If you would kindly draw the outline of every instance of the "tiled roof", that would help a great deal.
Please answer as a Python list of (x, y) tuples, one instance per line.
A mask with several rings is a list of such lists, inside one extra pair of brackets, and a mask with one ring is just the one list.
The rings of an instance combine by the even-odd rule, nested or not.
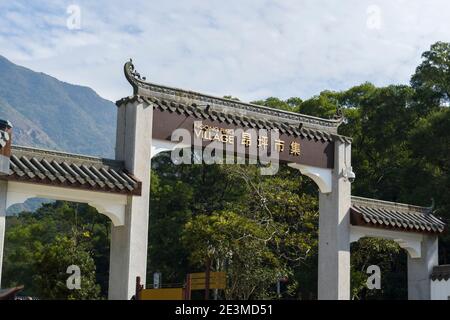
[(278, 129), (280, 133), (293, 136), (299, 136), (304, 138), (313, 139), (326, 142), (331, 141), (338, 140), (342, 142), (351, 142), (350, 138), (318, 129), (309, 128), (287, 122), (278, 122), (274, 120), (269, 120), (263, 117), (258, 118), (254, 116), (239, 115), (239, 114), (214, 110), (212, 107), (201, 107), (195, 103), (190, 104), (190, 105), (169, 100), (150, 96), (149, 97), (136, 95), (131, 97), (123, 98), (116, 103), (119, 105), (128, 102), (145, 102), (162, 111), (173, 113), (182, 114), (196, 118), (200, 120), (204, 119), (224, 123), (233, 124), (239, 127), (270, 130), (273, 129)]
[(239, 126), (264, 129), (279, 129), (281, 133), (306, 137), (326, 141), (337, 140), (351, 142), (350, 138), (338, 135), (337, 129), (344, 119), (341, 114), (332, 119), (325, 119), (311, 116), (238, 101), (232, 99), (222, 98), (181, 89), (164, 86), (148, 82), (135, 71), (134, 66), (131, 62), (127, 62), (124, 67), (125, 76), (134, 89), (134, 95), (116, 101), (117, 105), (138, 100), (146, 102), (163, 111), (180, 113), (200, 119), (208, 119), (223, 122), (233, 123)]
[(427, 233), (441, 233), (445, 231), (446, 227), (445, 223), (432, 215), (430, 208), (416, 206), (358, 197), (352, 197), (351, 202), (351, 224), (404, 231)]
[(13, 146), (11, 151), (10, 166), (10, 174), (1, 178), (12, 181), (27, 182), (82, 189), (86, 189), (98, 191), (138, 195), (141, 195), (141, 182), (131, 175), (127, 173), (120, 161), (98, 158), (66, 153), (25, 147)]
[(431, 275), (431, 279), (435, 281), (436, 280), (440, 281), (441, 280), (449, 280), (450, 278), (450, 265), (439, 265), (441, 266), (436, 266), (434, 267)]

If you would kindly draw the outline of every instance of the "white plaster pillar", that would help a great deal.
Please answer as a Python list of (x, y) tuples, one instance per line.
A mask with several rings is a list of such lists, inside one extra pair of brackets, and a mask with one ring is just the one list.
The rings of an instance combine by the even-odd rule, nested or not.
[(5, 226), (6, 220), (6, 213), (7, 205), (6, 207), (7, 195), (7, 190), (8, 182), (3, 180), (0, 180), (0, 288), (2, 288), (1, 284), (2, 274), (2, 266), (3, 260), (4, 244), (5, 230), (6, 224)]
[(347, 179), (343, 177), (343, 170), (351, 167), (351, 145), (343, 142), (335, 141), (334, 168), (332, 172), (331, 185), (331, 192), (327, 193), (320, 192), (319, 197), (319, 229), (318, 296), (318, 300), (350, 300), (350, 223), (349, 212), (351, 204), (351, 184)]
[(421, 254), (420, 258), (413, 258), (408, 254), (407, 260), (408, 276), (408, 300), (431, 300), (431, 284), (430, 276), (434, 266), (438, 266), (438, 237), (433, 235), (424, 235), (421, 247)]
[(116, 151), (116, 159), (124, 161), (126, 169), (142, 182), (142, 196), (129, 196), (125, 211), (125, 226), (112, 227), (111, 240), (109, 286), (108, 299), (130, 299), (135, 292), (135, 280), (138, 275), (141, 279), (144, 284), (146, 280), (147, 252), (148, 230), (151, 157), (152, 125), (153, 108), (145, 102), (137, 102), (124, 104), (118, 107)]

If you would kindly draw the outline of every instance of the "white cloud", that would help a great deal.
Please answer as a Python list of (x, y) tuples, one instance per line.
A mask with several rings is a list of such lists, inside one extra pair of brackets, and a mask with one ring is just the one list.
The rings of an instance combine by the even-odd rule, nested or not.
[[(261, 1), (205, 1), (197, 0), (175, 1), (82, 1), (34, 1), (32, 6), (24, 1), (0, 3), (0, 53), (17, 63), (52, 75), (64, 81), (90, 86), (104, 97), (114, 100), (132, 93), (122, 74), (122, 65), (129, 57), (133, 58), (139, 71), (153, 82), (220, 95), (231, 94), (247, 101), (272, 96), (286, 98), (292, 96), (309, 97), (325, 89), (341, 90), (368, 80), (379, 86), (394, 83), (408, 83), (410, 77), (420, 60), (420, 54), (436, 41), (450, 41), (450, 21), (447, 17), (450, 4), (444, 0), (344, 1), (307, 0)], [(81, 9), (81, 31), (66, 29), (67, 5), (78, 4)]]

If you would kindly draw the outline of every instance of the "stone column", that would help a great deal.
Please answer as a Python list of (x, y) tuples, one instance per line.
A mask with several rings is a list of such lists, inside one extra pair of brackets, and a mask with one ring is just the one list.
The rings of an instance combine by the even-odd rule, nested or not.
[(150, 183), (152, 127), (152, 121), (153, 111), (151, 106), (144, 102), (136, 101), (132, 103), (121, 104), (118, 108), (116, 151), (116, 159), (124, 161), (126, 169), (142, 182), (142, 196), (129, 196), (125, 212), (125, 226), (112, 227), (111, 240), (109, 286), (108, 299), (130, 299), (135, 291), (135, 283), (137, 275), (145, 285), (146, 277), (148, 228)]
[(434, 266), (438, 266), (438, 237), (433, 235), (424, 235), (421, 247), (421, 258), (411, 258), (409, 254), (407, 258), (408, 278), (408, 300), (430, 300), (431, 296), (431, 282), (430, 276)]
[(335, 141), (334, 167), (331, 180), (331, 193), (319, 193), (319, 229), (318, 296), (318, 300), (350, 300), (350, 226), (349, 211), (351, 203), (351, 184), (347, 179), (343, 177), (343, 170), (351, 166), (351, 145), (340, 141)]
[[(0, 119), (0, 175), (8, 175), (10, 170), (11, 141), (12, 131), (12, 126), (9, 121)], [(0, 184), (0, 289), (1, 287), (2, 269), (4, 246), (5, 229), (6, 225), (7, 194), (8, 182), (1, 179)]]
[(1, 284), (2, 284), (2, 269), (3, 257), (4, 248), (5, 226), (6, 213), (7, 189), (7, 181), (0, 180), (0, 288), (2, 288)]

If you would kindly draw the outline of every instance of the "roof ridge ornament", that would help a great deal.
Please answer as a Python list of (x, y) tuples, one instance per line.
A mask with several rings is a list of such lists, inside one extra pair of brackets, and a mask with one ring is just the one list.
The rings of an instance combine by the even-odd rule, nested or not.
[(131, 75), (132, 75), (136, 78), (140, 80), (146, 81), (146, 77), (141, 77), (140, 73), (138, 73), (134, 66), (133, 62), (132, 64), (132, 60), (131, 57), (129, 63), (130, 61), (131, 71)]
[(131, 57), (129, 61), (125, 63), (124, 68), (124, 72), (125, 76), (128, 81), (132, 86), (134, 90), (134, 95), (138, 94), (138, 89), (139, 87), (138, 82), (144, 82), (146, 81), (146, 77), (142, 77), (140, 73), (135, 69), (132, 58)]
[(339, 122), (339, 124), (343, 123), (346, 119), (343, 111), (343, 107), (342, 107), (338, 104), (336, 108), (336, 111), (332, 118), (334, 120), (340, 121)]

